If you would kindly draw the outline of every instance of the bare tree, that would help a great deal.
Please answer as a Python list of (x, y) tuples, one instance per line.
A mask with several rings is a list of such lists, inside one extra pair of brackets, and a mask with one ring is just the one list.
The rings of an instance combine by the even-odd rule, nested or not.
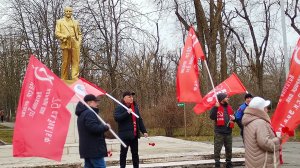
[[(244, 22), (246, 26), (242, 27), (246, 30), (244, 33), (239, 32), (239, 26), (234, 27), (230, 22), (226, 22), (229, 24), (227, 26), (237, 39), (239, 43), (239, 45), (242, 49), (249, 63), (251, 70), (252, 74), (255, 78), (257, 83), (257, 87), (256, 92), (263, 95), (264, 91), (263, 90), (263, 81), (264, 67), (265, 57), (267, 52), (267, 48), (269, 40), (272, 23), (271, 16), (271, 7), (275, 4), (265, 0), (258, 3), (251, 1), (239, 0), (241, 8), (235, 7), (235, 13), (239, 16), (235, 19), (239, 19)], [(249, 14), (249, 10), (254, 10), (258, 11), (259, 7), (263, 8), (261, 13), (254, 17), (258, 17), (262, 21), (256, 22), (253, 21), (254, 16), (251, 17)], [(261, 19), (258, 15), (264, 16)], [(250, 34), (250, 37), (248, 38), (247, 34)], [(260, 27), (260, 29), (257, 28)]]
[[(124, 61), (126, 53), (126, 47), (130, 46), (129, 43), (136, 43), (138, 37), (136, 37), (131, 33), (138, 32), (144, 32), (135, 25), (135, 19), (130, 17), (135, 13), (134, 9), (134, 5), (129, 2), (122, 1), (118, 0), (109, 0), (107, 1), (85, 1), (81, 12), (85, 14), (81, 16), (83, 21), (83, 28), (85, 32), (84, 41), (85, 45), (89, 45), (84, 47), (88, 51), (84, 55), (85, 60), (94, 63), (90, 66), (85, 68), (87, 71), (91, 69), (95, 70), (97, 69), (107, 74), (109, 77), (110, 88), (108, 89), (111, 91), (115, 90), (118, 86), (117, 78), (118, 76), (118, 69), (120, 65), (120, 61)], [(132, 7), (130, 9), (123, 6), (124, 3)]]
[(15, 116), (15, 112), (18, 104), (18, 100), (21, 86), (22, 82), (22, 78), (25, 73), (27, 63), (26, 61), (28, 57), (26, 50), (22, 49), (22, 45), (24, 42), (20, 35), (20, 32), (16, 32), (12, 28), (8, 29), (1, 29), (6, 31), (10, 33), (0, 35), (0, 76), (2, 80), (0, 82), (1, 91), (0, 92), (0, 100), (1, 98), (0, 108), (4, 109), (7, 117), (6, 120), (11, 121)]
[(24, 41), (24, 46), (27, 51), (28, 55), (34, 54), (44, 63), (54, 71), (59, 76), (59, 64), (60, 60), (58, 48), (58, 44), (55, 38), (54, 31), (56, 20), (63, 14), (62, 10), (64, 1), (52, 0), (48, 1), (38, 0), (31, 1), (19, 0), (14, 0), (9, 2), (11, 11), (10, 18), (12, 18), (13, 23), (12, 24), (15, 29), (22, 32), (21, 36), (23, 37)]
[[(211, 74), (215, 79), (215, 81), (218, 81), (216, 77), (218, 76), (217, 73), (217, 48), (218, 34), (219, 30), (223, 28), (220, 22), (222, 16), (221, 15), (223, 4), (222, 0), (218, 0), (216, 4), (213, 0), (209, 0), (209, 14), (204, 13), (206, 10), (201, 1), (195, 0), (193, 0), (194, 4), (197, 29), (196, 33), (201, 42), (202, 46), (203, 49), (206, 50), (205, 46), (207, 46), (207, 51), (204, 53), (207, 53), (208, 64), (210, 69)], [(181, 22), (188, 31), (189, 27), (192, 23), (190, 23), (182, 17), (179, 11), (179, 6), (177, 0), (174, 0), (175, 6), (175, 13), (180, 22)], [(225, 71), (224, 70), (222, 76), (227, 76), (227, 72)], [(206, 16), (209, 15), (208, 17)]]
[[(298, 14), (300, 11), (299, 0), (292, 0), (289, 2), (288, 0), (286, 3), (287, 6), (285, 10), (285, 13), (289, 18), (291, 22), (292, 23), (290, 23), (292, 27), (298, 34), (299, 36), (300, 34), (300, 30), (299, 19)], [(298, 18), (298, 22), (296, 19)]]

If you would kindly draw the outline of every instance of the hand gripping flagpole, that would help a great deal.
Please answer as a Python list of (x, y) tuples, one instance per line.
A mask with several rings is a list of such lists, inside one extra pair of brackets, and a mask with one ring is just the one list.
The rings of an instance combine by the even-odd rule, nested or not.
[[(116, 102), (123, 107), (128, 111), (130, 109), (127, 107), (122, 103), (113, 97), (109, 94), (107, 93), (105, 93), (107, 96)], [(130, 114), (132, 114), (137, 118), (139, 118), (139, 116), (133, 112)]]
[[(75, 94), (84, 105), (94, 113), (102, 124), (106, 125), (106, 123), (93, 109), (79, 96), (75, 93)], [(119, 140), (119, 141), (123, 146), (124, 147), (126, 148), (127, 147), (126, 145), (118, 136), (110, 127), (109, 130), (113, 135), (113, 136)]]

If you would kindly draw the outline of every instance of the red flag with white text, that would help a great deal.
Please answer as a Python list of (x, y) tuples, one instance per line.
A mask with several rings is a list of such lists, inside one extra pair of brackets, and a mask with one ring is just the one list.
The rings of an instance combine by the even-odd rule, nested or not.
[(65, 142), (68, 131), (71, 114), (66, 108), (66, 106), (75, 93), (58, 77), (43, 64), (32, 55), (29, 62), (24, 79), (20, 95), (15, 124), (13, 140), (13, 157), (41, 157), (50, 159), (60, 161), (62, 156)]
[[(96, 85), (90, 82), (83, 78), (80, 78), (69, 87), (77, 94), (77, 96), (81, 97), (81, 99), (83, 99), (85, 95), (90, 94), (94, 94), (95, 96), (99, 96), (106, 95), (106, 91), (100, 88)], [(71, 101), (75, 103), (79, 101), (77, 97), (75, 96), (74, 96)]]
[[(232, 74), (232, 75), (216, 87), (215, 88), (216, 94), (221, 93), (225, 93), (229, 96), (230, 96), (241, 93), (245, 93), (246, 91), (246, 89), (235, 73)], [(212, 89), (208, 94), (204, 96), (201, 103), (196, 104), (196, 105), (193, 109), (196, 114), (200, 114), (211, 108), (215, 105), (216, 101), (216, 96), (214, 91)]]
[[(274, 130), (273, 131), (286, 133), (287, 136), (293, 136), (294, 131), (296, 127), (300, 124), (300, 51), (300, 39), (299, 39), (296, 47), (294, 50), (291, 60), (290, 71), (287, 79), (280, 96), (277, 107), (272, 118), (272, 122), (271, 123)], [(286, 139), (282, 142), (284, 142), (288, 139)]]
[(188, 34), (181, 57), (179, 61), (178, 67), (177, 69), (176, 88), (177, 98), (178, 102), (201, 102), (202, 98), (201, 94), (200, 93), (199, 83), (198, 64), (198, 59), (203, 59), (204, 61), (205, 57), (200, 44), (195, 33), (194, 29), (191, 27)]
[(191, 27), (189, 31), (190, 36), (192, 39), (192, 47), (194, 51), (195, 55), (197, 58), (203, 60), (201, 61), (205, 60), (205, 56), (202, 48), (197, 37), (193, 28)]

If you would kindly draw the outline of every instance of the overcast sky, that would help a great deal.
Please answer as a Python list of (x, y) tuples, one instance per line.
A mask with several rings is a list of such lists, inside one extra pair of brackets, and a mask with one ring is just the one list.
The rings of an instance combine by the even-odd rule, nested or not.
[[(176, 16), (174, 13), (174, 9), (171, 13), (166, 10), (166, 14), (163, 14), (160, 21), (159, 20), (159, 25), (161, 29), (160, 35), (161, 35), (163, 40), (163, 44), (168, 48), (170, 49), (174, 48), (183, 47), (182, 40), (182, 34), (179, 30), (179, 24)], [(285, 17), (286, 26), (287, 38), (287, 45), (289, 52), (292, 52), (299, 38), (299, 36), (291, 27), (289, 18)], [(156, 6), (151, 2), (148, 0), (139, 0), (141, 7), (146, 15), (155, 20), (156, 19), (158, 18), (158, 14)], [(276, 39), (275, 43), (282, 47), (283, 45), (281, 33), (282, 31), (281, 22), (280, 18), (276, 25), (279, 35), (280, 36), (273, 37)], [(300, 17), (298, 17), (298, 22), (300, 22)], [(279, 12), (279, 18), (281, 16)], [(288, 54), (291, 55), (291, 53)]]
[[(140, 8), (144, 15), (151, 19), (152, 21), (145, 22), (144, 26), (155, 34), (156, 30), (155, 27), (155, 23), (158, 20), (160, 31), (161, 42), (166, 49), (173, 50), (177, 48), (183, 48), (182, 39), (182, 34), (180, 31), (180, 25), (174, 12), (171, 7), (166, 7), (163, 13), (160, 13), (154, 3), (150, 0), (134, 0)], [(294, 49), (295, 46), (299, 37), (299, 35), (290, 27), (290, 23), (289, 18), (286, 17), (286, 22), (287, 38), (288, 48), (289, 52)], [(0, 0), (0, 25), (4, 26), (7, 22), (7, 18), (6, 14), (10, 11), (7, 10), (5, 0)], [(279, 37), (276, 37), (276, 43), (283, 47), (282, 38), (280, 34)], [(277, 25), (276, 23), (277, 29), (281, 32), (281, 24), (280, 19)], [(300, 22), (300, 17), (298, 17), (298, 22)], [(291, 54), (290, 52), (289, 57)], [(280, 18), (280, 13), (279, 16)]]

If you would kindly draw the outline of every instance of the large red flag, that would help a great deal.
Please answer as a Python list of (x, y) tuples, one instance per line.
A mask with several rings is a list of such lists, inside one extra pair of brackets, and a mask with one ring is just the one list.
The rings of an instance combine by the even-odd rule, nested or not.
[(182, 54), (178, 64), (177, 75), (176, 84), (177, 98), (178, 102), (201, 102), (202, 98), (202, 97), (200, 93), (199, 83), (198, 66), (198, 58), (204, 60), (205, 58), (201, 47), (193, 28), (191, 27), (188, 34)]
[(83, 78), (80, 78), (69, 87), (78, 95), (72, 98), (71, 102), (73, 102), (75, 103), (79, 101), (77, 97), (78, 96), (82, 99), (83, 99), (85, 95), (89, 94), (93, 94), (97, 96), (107, 95), (106, 94), (106, 92), (102, 89), (100, 88), (96, 85), (90, 82)]
[(205, 56), (201, 46), (193, 28), (194, 27), (190, 27), (189, 33), (189, 37), (192, 38), (192, 47), (194, 51), (195, 55), (197, 58), (203, 60), (201, 61), (205, 60)]
[(30, 59), (23, 83), (20, 95), (13, 138), (13, 157), (42, 157), (60, 161), (62, 156), (64, 146), (69, 126), (71, 114), (66, 108), (66, 106), (74, 94), (74, 92), (59, 78), (44, 65), (32, 55)]
[(295, 128), (299, 125), (300, 121), (300, 52), (299, 54), (300, 48), (300, 39), (299, 39), (296, 47), (293, 53), (293, 55), (291, 61), (290, 71), (287, 79), (282, 91), (277, 107), (272, 118), (272, 125), (273, 129), (277, 132), (289, 133), (293, 133)]
[[(216, 87), (215, 88), (216, 94), (221, 93), (225, 93), (229, 96), (233, 96), (232, 95), (246, 92), (246, 89), (235, 73), (232, 74), (232, 75)], [(216, 96), (214, 91), (212, 89), (202, 100), (202, 102), (197, 104), (193, 109), (196, 114), (200, 114), (211, 108), (215, 105), (216, 101)]]

